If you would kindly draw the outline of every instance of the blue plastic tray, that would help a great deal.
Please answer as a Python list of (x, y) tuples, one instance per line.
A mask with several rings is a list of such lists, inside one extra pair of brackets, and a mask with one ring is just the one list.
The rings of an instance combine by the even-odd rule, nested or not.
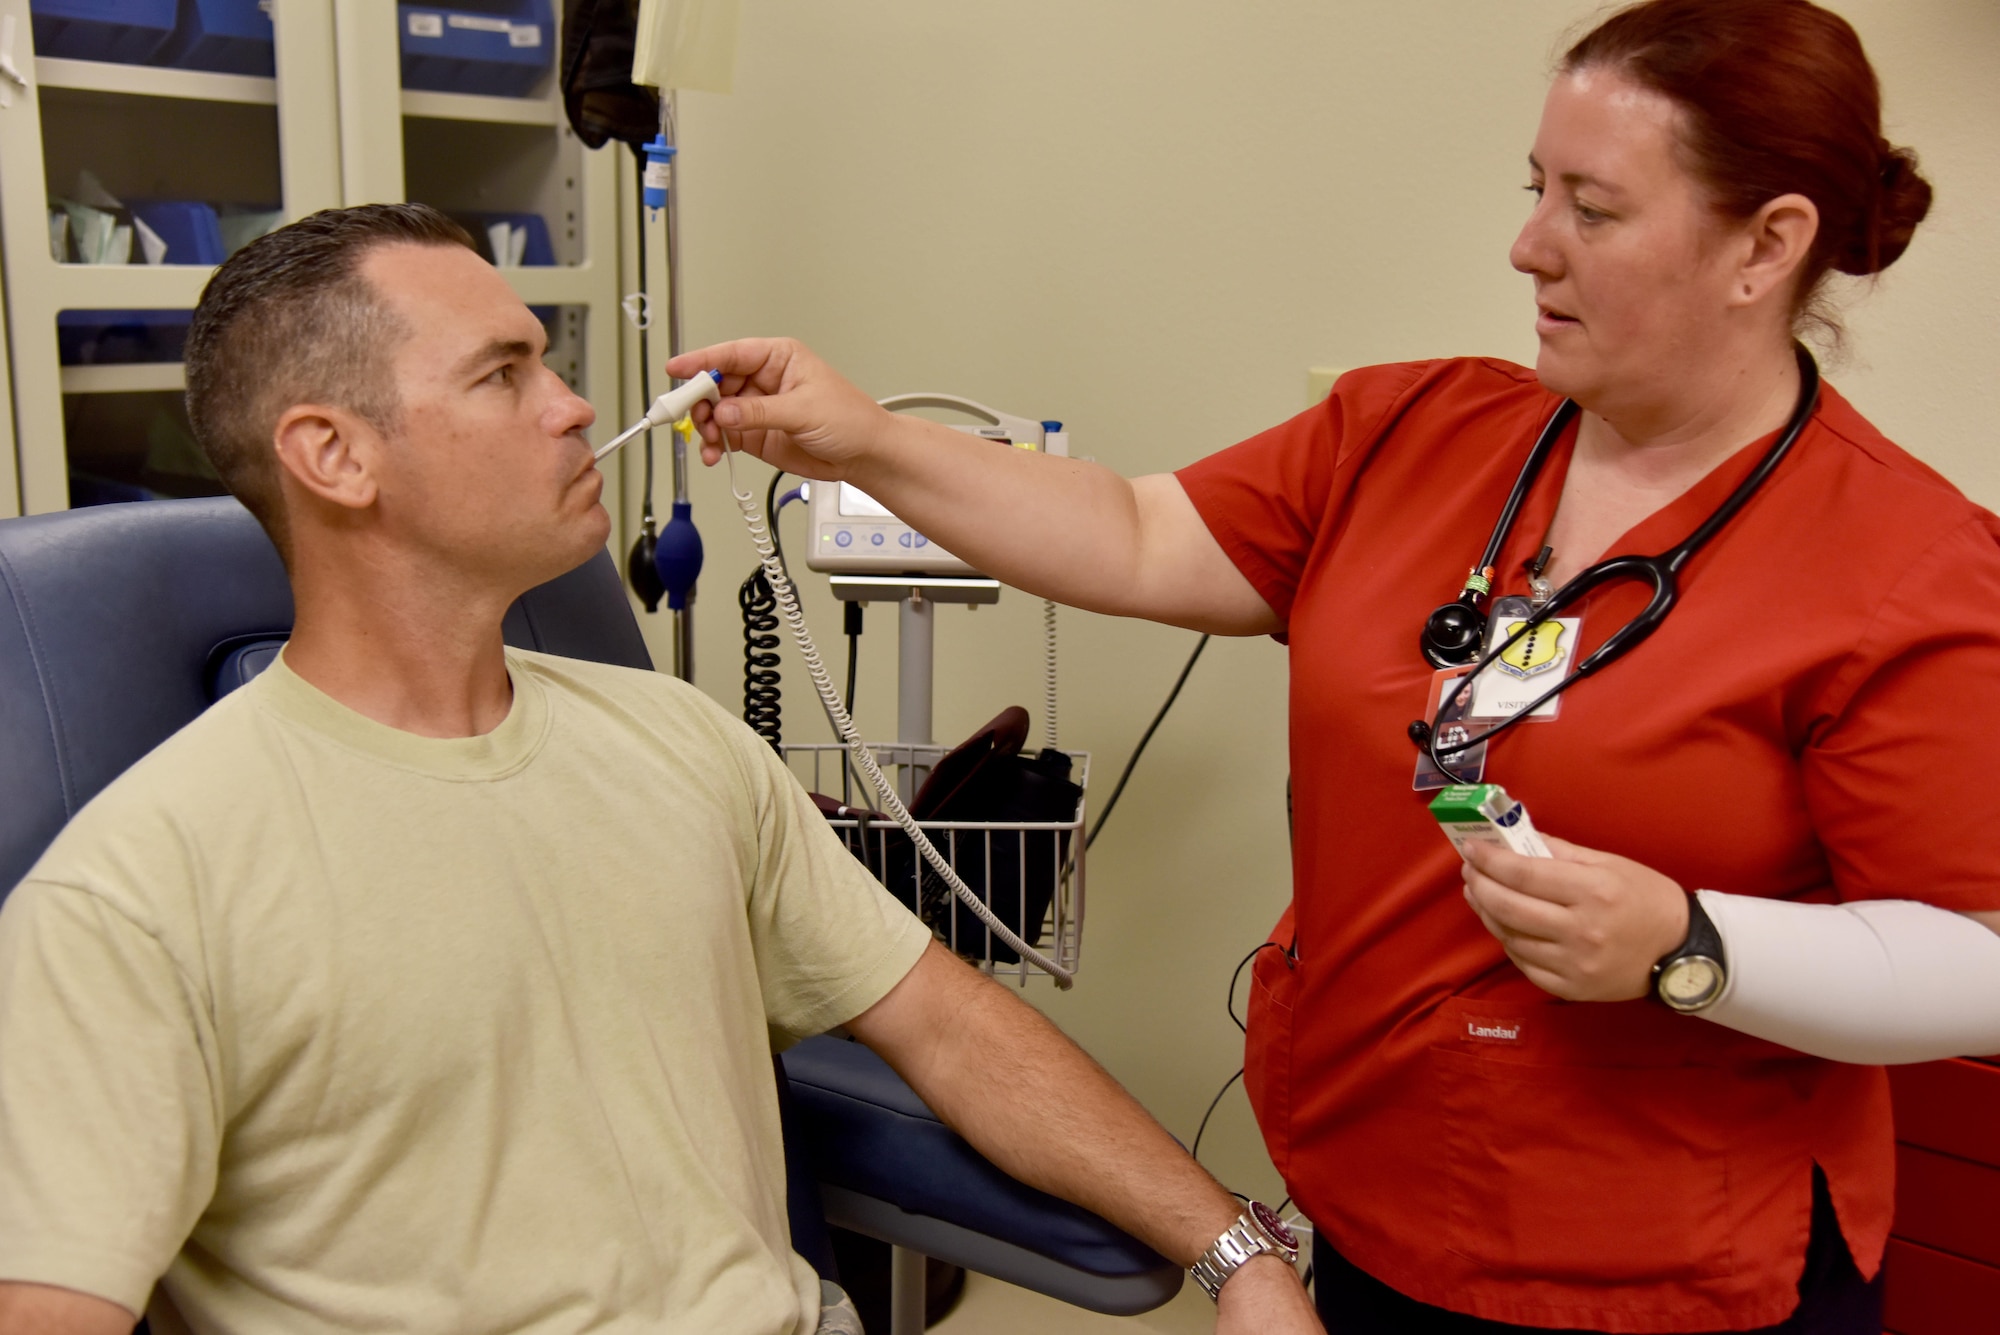
[(40, 56), (124, 63), (148, 63), (176, 29), (176, 0), (31, 0), (30, 13), (35, 53)]
[(174, 32), (155, 58), (158, 63), (191, 69), (269, 77), (275, 75), (274, 29), (268, 6), (277, 0), (179, 0), (179, 19)]
[(64, 310), (56, 316), (59, 358), (61, 365), (172, 363), (181, 361), (193, 312), (186, 310)]
[(484, 247), (489, 242), (484, 229), (489, 225), (503, 221), (527, 231), (522, 267), (552, 266), (556, 263), (548, 224), (541, 215), (530, 213), (485, 212), (455, 215)]
[(131, 213), (158, 234), (167, 243), (166, 264), (219, 265), (227, 257), (216, 210), (209, 204), (190, 201), (134, 201), (129, 206)]
[(553, 58), (554, 16), (549, 0), (489, 0), (485, 5), (447, 8), (417, 4), (399, 5), (402, 86), (407, 89), (509, 96), (527, 96), (549, 68)]

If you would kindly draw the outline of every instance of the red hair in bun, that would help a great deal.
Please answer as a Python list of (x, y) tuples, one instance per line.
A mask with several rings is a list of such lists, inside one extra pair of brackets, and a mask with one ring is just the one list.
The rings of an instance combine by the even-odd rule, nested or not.
[(1606, 67), (1671, 100), (1683, 110), (1682, 142), (1688, 166), (1724, 215), (1746, 219), (1774, 197), (1795, 192), (1813, 200), (1820, 213), (1820, 229), (1802, 269), (1794, 299), (1794, 317), (1814, 318), (1814, 300), (1829, 271), (1870, 276), (1900, 258), (1931, 205), (1932, 188), (1919, 172), (1914, 151), (1890, 145), (1881, 135), (1879, 82), (1855, 32), (1844, 19), (1806, 0), (1644, 0), (1611, 16), (1574, 45), (1562, 60), (1563, 72)]

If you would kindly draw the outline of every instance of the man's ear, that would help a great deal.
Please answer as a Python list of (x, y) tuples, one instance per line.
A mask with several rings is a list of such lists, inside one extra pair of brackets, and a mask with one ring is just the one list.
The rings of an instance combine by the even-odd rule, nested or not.
[(1746, 224), (1748, 248), (1729, 303), (1738, 306), (1754, 306), (1776, 291), (1788, 303), (1794, 282), (1814, 243), (1821, 220), (1816, 205), (1805, 195), (1789, 194), (1771, 199)]
[(294, 406), (280, 415), (274, 430), (274, 447), (280, 467), (301, 487), (324, 502), (351, 510), (367, 509), (376, 502), (378, 491), (376, 470), (382, 455), (380, 433), (350, 411), (323, 405), (303, 404)]

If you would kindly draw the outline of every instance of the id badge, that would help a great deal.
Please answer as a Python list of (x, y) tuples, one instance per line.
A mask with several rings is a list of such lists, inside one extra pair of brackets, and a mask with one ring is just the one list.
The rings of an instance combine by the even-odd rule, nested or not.
[[(1520, 638), (1482, 672), (1471, 689), (1470, 719), (1488, 721), (1512, 717), (1571, 673), (1581, 633), (1582, 617), (1551, 617)], [(1485, 654), (1514, 634), (1533, 612), (1528, 599), (1512, 596), (1496, 600), (1490, 618)], [(1562, 701), (1560, 695), (1529, 712), (1525, 721), (1547, 721), (1556, 718)]]
[[(1472, 735), (1473, 727), (1467, 721), (1472, 699), (1477, 687), (1467, 691), (1440, 718), (1439, 705), (1470, 669), (1456, 667), (1434, 671), (1423, 716), (1426, 722), (1434, 722), (1442, 746), (1452, 745)], [(1488, 745), (1483, 742), (1448, 758), (1448, 769), (1440, 770), (1427, 750), (1420, 748), (1412, 787), (1417, 792), (1432, 791), (1456, 784), (1474, 784), (1482, 781)]]

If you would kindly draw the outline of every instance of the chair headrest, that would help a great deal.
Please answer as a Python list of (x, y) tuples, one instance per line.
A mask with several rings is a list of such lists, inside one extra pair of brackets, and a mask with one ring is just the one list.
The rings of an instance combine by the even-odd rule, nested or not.
[[(0, 522), (0, 899), (21, 878), (67, 820), (119, 773), (274, 659), (292, 625), (293, 605), (284, 567), (256, 521), (232, 497), (110, 505)], [(515, 647), (647, 669), (652, 665), (612, 559), (602, 550), (577, 569), (527, 594), (509, 610), (502, 630)]]

